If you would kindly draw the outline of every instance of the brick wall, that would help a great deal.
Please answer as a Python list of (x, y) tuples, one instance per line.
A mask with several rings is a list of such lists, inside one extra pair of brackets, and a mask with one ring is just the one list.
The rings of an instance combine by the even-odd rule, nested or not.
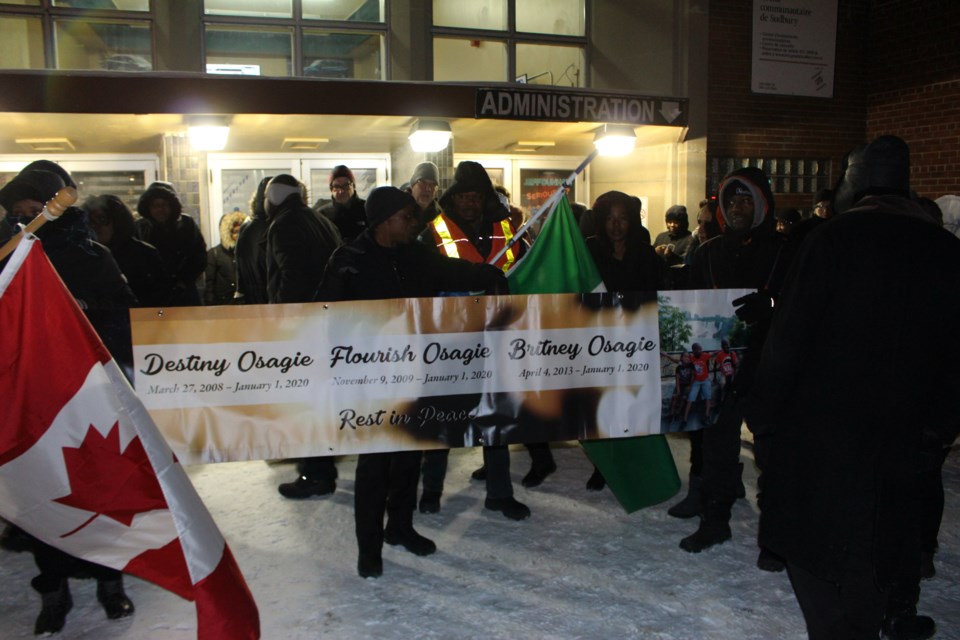
[[(900, 135), (911, 146), (912, 186), (920, 195), (935, 198), (946, 193), (960, 193), (960, 34), (960, 3), (956, 0), (838, 0), (838, 15), (834, 96), (829, 99), (753, 94), (750, 87), (751, 64), (752, 1), (746, 0), (711, 0), (710, 7), (709, 66), (708, 157), (777, 158), (829, 158), (831, 184), (836, 181), (842, 156), (856, 145), (882, 134)], [(778, 207), (810, 207), (808, 195), (776, 193)]]
[(909, 144), (911, 151), (911, 187), (920, 195), (935, 199), (944, 194), (960, 194), (960, 34), (960, 3), (955, 0), (927, 0), (920, 4), (907, 0), (874, 0), (870, 9), (869, 24), (870, 35), (868, 75), (870, 79), (867, 114), (867, 140), (882, 134), (897, 134)]

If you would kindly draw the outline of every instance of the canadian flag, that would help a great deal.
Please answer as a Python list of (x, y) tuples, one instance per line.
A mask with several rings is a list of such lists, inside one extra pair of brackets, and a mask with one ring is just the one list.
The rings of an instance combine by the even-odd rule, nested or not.
[(59, 278), (35, 237), (24, 238), (0, 275), (0, 491), (0, 515), (41, 540), (68, 553), (146, 579), (196, 603), (199, 640), (259, 639), (259, 617), (255, 602), (224, 539), (177, 460), (126, 379)]

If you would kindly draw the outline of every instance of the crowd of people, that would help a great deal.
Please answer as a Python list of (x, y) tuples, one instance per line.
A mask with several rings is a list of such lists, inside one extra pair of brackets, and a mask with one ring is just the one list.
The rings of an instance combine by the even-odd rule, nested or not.
[[(697, 529), (679, 543), (694, 554), (731, 539), (731, 507), (742, 494), (741, 426), (752, 430), (760, 480), (759, 568), (788, 573), (812, 638), (931, 637), (936, 625), (916, 610), (921, 577), (931, 577), (943, 496), (940, 469), (960, 426), (948, 403), (960, 380), (956, 367), (960, 343), (951, 335), (960, 302), (960, 239), (942, 229), (936, 205), (909, 191), (909, 150), (898, 138), (882, 137), (849, 153), (836, 189), (817, 192), (808, 218), (795, 209), (777, 210), (769, 179), (759, 168), (740, 168), (723, 179), (716, 194), (700, 202), (692, 232), (686, 206), (677, 203), (664, 212), (666, 230), (653, 239), (641, 222), (640, 199), (618, 191), (603, 193), (591, 206), (573, 206), (589, 252), (608, 291), (737, 288), (753, 292), (735, 301), (737, 316), (751, 328), (740, 356), (725, 338), (713, 354), (697, 343), (676, 358), (676, 386), (669, 404), (670, 415), (685, 424), (696, 401), (704, 400), (706, 428), (691, 433), (691, 464), (686, 496), (667, 511), (673, 517), (697, 519)], [(306, 186), (291, 174), (264, 177), (251, 197), (249, 212), (231, 211), (220, 222), (220, 244), (210, 249), (172, 184), (155, 181), (140, 195), (135, 213), (115, 194), (92, 195), (37, 233), (56, 270), (126, 372), (132, 360), (128, 331), (116, 315), (131, 307), (261, 304), (424, 297), (468, 292), (509, 293), (505, 274), (529, 249), (530, 237), (515, 240), (525, 215), (477, 162), (461, 162), (444, 190), (436, 164), (420, 163), (402, 188), (380, 186), (361, 199), (352, 171), (341, 164), (329, 176), (330, 197), (311, 207)], [(381, 576), (383, 543), (428, 556), (437, 546), (414, 529), (414, 514), (440, 511), (448, 449), (361, 454), (357, 462), (354, 504), (359, 576)], [(134, 613), (119, 572), (70, 557), (10, 525), (2, 535), (4, 548), (33, 551), (40, 574), (32, 581), (43, 602), (34, 633), (59, 632), (72, 605), (68, 578), (96, 577), (97, 597), (111, 619)], [(53, 162), (33, 162), (0, 189), (0, 240), (7, 240), (64, 186), (76, 186), (69, 174)], [(485, 508), (513, 520), (528, 519), (531, 510), (514, 497), (508, 446), (489, 443), (473, 478), (486, 484)], [(297, 460), (297, 478), (277, 487), (287, 500), (329, 495), (337, 490), (336, 458), (321, 456)], [(557, 469), (548, 443), (527, 443), (532, 465), (521, 483), (535, 488)], [(930, 361), (919, 344), (940, 344), (948, 352)], [(605, 479), (596, 469), (587, 488), (602, 490)], [(711, 371), (720, 389), (714, 398)]]

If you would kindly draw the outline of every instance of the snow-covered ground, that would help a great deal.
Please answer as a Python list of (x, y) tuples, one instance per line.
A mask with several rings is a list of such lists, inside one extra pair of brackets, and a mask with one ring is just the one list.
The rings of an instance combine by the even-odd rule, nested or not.
[[(804, 639), (804, 623), (785, 574), (764, 573), (756, 568), (756, 473), (748, 463), (745, 470), (748, 498), (735, 506), (732, 541), (694, 556), (678, 548), (679, 539), (693, 531), (696, 522), (677, 520), (666, 515), (666, 503), (627, 516), (607, 489), (599, 494), (584, 489), (592, 468), (577, 445), (558, 445), (554, 451), (560, 469), (536, 489), (523, 489), (518, 481), (529, 468), (529, 455), (520, 447), (512, 453), (516, 497), (530, 506), (533, 516), (519, 523), (483, 510), (484, 485), (469, 478), (482, 459), (479, 448), (453, 451), (440, 514), (414, 516), (417, 529), (437, 542), (438, 553), (419, 558), (398, 547), (384, 547), (384, 576), (366, 580), (357, 577), (352, 505), (355, 458), (341, 460), (338, 490), (333, 496), (302, 501), (283, 500), (276, 492), (277, 484), (296, 475), (291, 465), (256, 462), (196, 466), (188, 472), (231, 546), (258, 604), (264, 639), (537, 639)], [(138, 610), (131, 618), (108, 622), (96, 601), (94, 581), (70, 581), (75, 604), (61, 636), (66, 639), (192, 639), (197, 636), (194, 606), (150, 584), (127, 577), (127, 589)], [(924, 582), (920, 610), (938, 620), (938, 638), (960, 638), (960, 454), (954, 450), (945, 469), (947, 500), (934, 579)], [(0, 638), (30, 638), (40, 599), (28, 586), (35, 571), (30, 555), (0, 552)], [(687, 440), (670, 437), (682, 476), (686, 475)]]

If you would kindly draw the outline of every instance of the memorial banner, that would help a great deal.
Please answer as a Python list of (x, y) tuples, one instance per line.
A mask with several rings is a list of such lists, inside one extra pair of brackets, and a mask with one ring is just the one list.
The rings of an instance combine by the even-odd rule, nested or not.
[[(662, 351), (656, 294), (619, 294), (605, 293), (426, 298), (352, 302), (131, 310), (135, 386), (138, 394), (175, 452), (184, 463), (283, 458), (431, 448), (629, 437), (673, 430), (661, 422)], [(729, 300), (738, 293), (723, 290), (681, 299), (734, 313)], [(693, 306), (684, 317), (699, 317)]]
[[(213, 307), (131, 311), (136, 391), (183, 462), (261, 459), (532, 441), (621, 437), (659, 431), (659, 345), (656, 301), (624, 303), (611, 295), (494, 296), (255, 306)], [(608, 407), (600, 405), (606, 389), (617, 389), (620, 393)], [(629, 411), (616, 410), (619, 402), (629, 402)], [(630, 415), (629, 421), (612, 417)]]

